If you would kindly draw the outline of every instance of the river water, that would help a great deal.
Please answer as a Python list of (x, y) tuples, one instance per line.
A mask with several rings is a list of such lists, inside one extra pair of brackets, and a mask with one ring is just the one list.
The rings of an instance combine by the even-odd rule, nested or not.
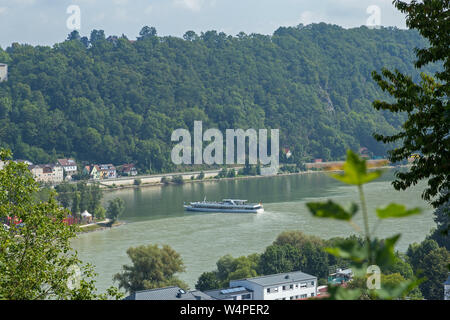
[[(178, 276), (193, 288), (200, 274), (215, 269), (215, 263), (223, 255), (230, 254), (236, 257), (253, 253), (260, 253), (275, 240), (278, 234), (286, 230), (299, 230), (307, 234), (316, 235), (326, 239), (338, 236), (347, 236), (357, 232), (345, 222), (311, 217), (304, 203), (311, 201), (320, 201), (331, 198), (341, 204), (349, 206), (352, 201), (358, 202), (358, 195), (355, 187), (344, 185), (322, 173), (311, 173), (306, 174), (233, 180), (209, 181), (159, 187), (150, 187), (138, 189), (126, 189), (105, 193), (104, 202), (120, 196), (125, 202), (126, 208), (124, 215), (120, 219), (127, 224), (113, 229), (79, 235), (72, 243), (82, 261), (92, 263), (98, 273), (97, 286), (102, 292), (112, 284), (112, 276), (121, 270), (122, 265), (131, 263), (125, 252), (129, 247), (150, 244), (168, 244), (180, 254), (186, 266), (186, 271)], [(395, 191), (390, 182), (394, 178), (392, 170), (386, 172), (382, 178), (364, 186), (370, 217), (371, 227), (377, 223), (373, 209), (395, 202), (405, 204), (409, 207), (420, 207), (424, 209), (423, 214), (401, 219), (391, 219), (381, 222), (375, 234), (379, 237), (386, 237), (398, 233), (402, 234), (396, 250), (405, 251), (410, 243), (422, 241), (434, 225), (431, 207), (420, 198), (424, 183), (406, 191)], [(251, 202), (263, 202), (265, 212), (261, 214), (193, 213), (183, 212), (183, 202), (202, 200), (205, 196), (209, 200), (220, 200), (224, 198), (247, 199)], [(361, 213), (358, 213), (354, 220), (362, 227)]]

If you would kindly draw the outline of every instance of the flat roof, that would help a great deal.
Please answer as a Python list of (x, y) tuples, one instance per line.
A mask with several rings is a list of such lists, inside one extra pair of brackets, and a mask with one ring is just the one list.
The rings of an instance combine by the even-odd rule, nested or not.
[(205, 291), (203, 292), (214, 299), (221, 300), (223, 300), (231, 298), (235, 296), (245, 294), (252, 293), (253, 291), (243, 287), (238, 286), (240, 287), (232, 288), (218, 289)]
[(282, 284), (302, 281), (311, 280), (316, 280), (318, 277), (311, 275), (299, 271), (296, 272), (282, 273), (271, 275), (257, 277), (238, 280), (230, 280), (230, 286), (233, 282), (238, 281), (246, 280), (257, 284), (265, 287), (268, 286), (278, 285)]
[[(196, 290), (192, 291), (185, 291), (180, 288), (175, 286), (168, 287), (155, 289), (138, 291), (125, 298), (124, 300), (211, 300), (211, 297), (207, 295), (202, 292)], [(179, 297), (178, 294), (182, 292), (184, 292)]]

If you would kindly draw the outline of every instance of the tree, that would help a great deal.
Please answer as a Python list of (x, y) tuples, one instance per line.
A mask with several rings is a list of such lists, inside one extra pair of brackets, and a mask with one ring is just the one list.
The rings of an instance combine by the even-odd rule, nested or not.
[[(318, 218), (326, 218), (346, 221), (358, 232), (363, 234), (365, 240), (362, 244), (356, 239), (350, 239), (340, 242), (336, 246), (324, 249), (329, 253), (337, 257), (347, 260), (355, 277), (364, 277), (372, 266), (376, 265), (382, 272), (396, 262), (394, 247), (401, 235), (400, 233), (385, 239), (379, 239), (372, 236), (374, 231), (370, 229), (367, 205), (363, 186), (381, 176), (382, 170), (367, 171), (366, 161), (348, 149), (346, 161), (343, 166), (343, 173), (330, 175), (335, 179), (350, 185), (356, 186), (358, 190), (360, 206), (362, 210), (363, 226), (362, 228), (353, 222), (353, 218), (358, 212), (359, 206), (353, 202), (349, 208), (344, 208), (331, 200), (324, 202), (311, 202), (306, 204), (312, 215)], [(412, 291), (417, 285), (418, 281), (414, 278), (402, 281), (395, 287), (386, 287), (380, 290), (370, 289), (370, 295), (383, 299), (397, 299)], [(400, 218), (421, 213), (421, 208), (408, 209), (403, 205), (392, 203), (383, 208), (376, 208), (377, 219)], [(346, 289), (336, 285), (329, 290), (331, 299), (357, 299), (363, 292), (363, 288), (359, 287)]]
[(450, 263), (450, 253), (444, 248), (440, 248), (431, 251), (425, 256), (417, 268), (424, 271), (422, 275), (427, 279), (419, 285), (419, 287), (425, 299), (430, 300), (443, 300), (444, 295), (443, 284), (447, 278), (448, 272), (448, 267)]
[(196, 289), (202, 291), (211, 290), (216, 289), (221, 287), (221, 282), (218, 278), (217, 276), (217, 272), (205, 272), (203, 273), (202, 273), (197, 282), (195, 286)]
[(419, 287), (425, 299), (443, 299), (443, 290), (442, 283), (446, 280), (448, 272), (448, 267), (450, 264), (450, 253), (443, 247), (439, 247), (436, 241), (430, 239), (426, 239), (419, 244), (415, 243), (409, 246), (407, 252), (408, 257), (415, 274), (424, 278), (426, 280), (419, 284)]
[(144, 26), (139, 33), (140, 37), (139, 36), (138, 40), (142, 40), (151, 37), (155, 37), (157, 36), (157, 32), (155, 28), (153, 27)]
[(288, 272), (296, 271), (300, 270), (300, 265), (304, 264), (304, 261), (301, 260), (305, 258), (301, 254), (298, 249), (288, 244), (282, 246), (276, 245), (272, 245), (266, 248), (265, 252), (261, 256), (258, 268), (261, 274), (272, 274)]
[(132, 293), (141, 290), (159, 288), (169, 286), (178, 286), (187, 290), (188, 286), (182, 281), (175, 276), (176, 273), (183, 272), (185, 269), (181, 256), (169, 246), (165, 245), (160, 248), (156, 245), (144, 245), (127, 249), (127, 256), (131, 259), (132, 265), (123, 265), (123, 271), (114, 275), (113, 280), (118, 282), (120, 288), (124, 288), (127, 292)]
[(78, 31), (77, 30), (73, 30), (68, 36), (67, 40), (69, 41), (74, 40), (80, 40), (81, 38), (81, 37)]
[(409, 28), (418, 30), (420, 34), (429, 41), (429, 48), (416, 49), (417, 59), (415, 66), (419, 68), (431, 63), (443, 62), (443, 70), (435, 73), (435, 78), (422, 72), (420, 84), (415, 84), (411, 77), (403, 74), (396, 70), (392, 72), (386, 69), (382, 69), (382, 75), (373, 71), (373, 77), (383, 91), (387, 92), (397, 100), (393, 103), (376, 100), (372, 105), (379, 110), (388, 110), (395, 113), (404, 112), (409, 116), (402, 126), (403, 131), (391, 136), (379, 134), (373, 135), (377, 140), (385, 143), (402, 142), (402, 147), (389, 151), (389, 159), (393, 162), (404, 161), (414, 154), (418, 156), (408, 172), (397, 172), (393, 186), (398, 190), (403, 190), (415, 184), (420, 180), (427, 179), (428, 187), (423, 193), (423, 198), (431, 202), (433, 206), (437, 207), (450, 200), (450, 193), (446, 192), (450, 187), (450, 167), (448, 159), (450, 159), (450, 110), (448, 104), (448, 97), (450, 93), (450, 87), (448, 83), (450, 76), (450, 32), (448, 15), (449, 7), (449, 0), (425, 0), (421, 2), (414, 1), (409, 3), (403, 1), (395, 0), (394, 4), (402, 13), (407, 14), (406, 23)]
[(114, 199), (109, 201), (108, 203), (107, 216), (111, 221), (111, 225), (115, 222), (116, 222), (118, 218), (123, 212), (125, 208), (125, 204), (123, 200), (120, 198), (116, 198)]
[[(93, 299), (120, 298), (118, 291), (113, 288), (108, 289), (108, 293), (113, 295), (97, 295), (94, 280), (95, 275), (92, 266), (83, 264), (72, 250), (70, 246), (71, 239), (75, 237), (78, 229), (74, 226), (67, 226), (63, 220), (70, 213), (59, 206), (53, 193), (48, 201), (35, 201), (33, 195), (38, 189), (38, 185), (34, 180), (26, 164), (9, 161), (0, 172), (0, 222), (11, 221), (10, 228), (0, 228), (0, 297), (9, 300), (78, 299)], [(4, 161), (11, 158), (11, 152), (0, 149), (0, 159)]]
[(450, 250), (450, 239), (448, 234), (450, 227), (450, 201), (448, 201), (442, 205), (434, 211), (434, 220), (438, 226), (429, 237), (437, 242), (439, 246), (444, 247), (448, 250)]

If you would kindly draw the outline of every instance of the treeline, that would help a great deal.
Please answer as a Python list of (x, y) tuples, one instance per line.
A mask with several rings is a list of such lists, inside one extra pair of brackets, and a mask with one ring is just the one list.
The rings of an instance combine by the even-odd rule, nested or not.
[(192, 128), (194, 120), (202, 120), (204, 128), (218, 128), (223, 131), (229, 128), (280, 128), (280, 147), (291, 149), (293, 161), (299, 162), (317, 158), (328, 160), (343, 159), (346, 149), (368, 148), (373, 155), (385, 155), (388, 146), (375, 142), (372, 133), (392, 134), (402, 123), (404, 115), (375, 111), (371, 104), (374, 99), (387, 98), (371, 79), (371, 72), (385, 67), (416, 75), (413, 64), (415, 47), (423, 47), (427, 44), (415, 31), (392, 28), (370, 29), (364, 27), (348, 29), (322, 23), (304, 26), (278, 28), (272, 36), (241, 33), (234, 37), (212, 30), (199, 35), (189, 30), (182, 38), (157, 36), (155, 28), (144, 27), (136, 41), (131, 41), (125, 36), (106, 36), (102, 30), (93, 30), (89, 37), (81, 37), (76, 31), (70, 34), (67, 40), (52, 47), (14, 44), (4, 50), (0, 48), (0, 62), (9, 63), (9, 80), (0, 84), (0, 146), (12, 149), (16, 157), (39, 163), (51, 162), (60, 157), (73, 157), (80, 161), (104, 163), (136, 163), (141, 172), (162, 172), (176, 169), (170, 160), (171, 132), (177, 128)]
[[(195, 286), (199, 290), (208, 290), (228, 287), (230, 280), (234, 280), (266, 275), (296, 271), (301, 271), (318, 277), (319, 285), (326, 285), (328, 281), (328, 275), (335, 272), (337, 268), (344, 268), (348, 267), (348, 261), (334, 256), (328, 253), (323, 249), (350, 240), (358, 240), (363, 247), (365, 240), (354, 235), (347, 238), (333, 238), (328, 240), (306, 235), (298, 231), (287, 231), (280, 234), (272, 245), (268, 246), (263, 253), (235, 258), (230, 255), (225, 255), (217, 261), (215, 270), (203, 273), (199, 278)], [(450, 261), (450, 255), (445, 246), (441, 246), (431, 238), (435, 236), (435, 232), (422, 242), (411, 244), (405, 254), (396, 251), (394, 262), (382, 270), (382, 285), (398, 285), (403, 281), (411, 279), (415, 276), (425, 279), (420, 285), (408, 293), (407, 297), (411, 299), (443, 299), (443, 283), (447, 278), (447, 266)], [(347, 284), (351, 288), (365, 288), (366, 279), (357, 277)], [(363, 291), (359, 299), (369, 299), (369, 294)]]

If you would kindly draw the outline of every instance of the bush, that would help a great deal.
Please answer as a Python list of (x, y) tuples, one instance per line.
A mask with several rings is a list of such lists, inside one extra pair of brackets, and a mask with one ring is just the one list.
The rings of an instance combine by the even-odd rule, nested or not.
[(183, 184), (184, 182), (184, 180), (182, 176), (180, 175), (176, 175), (178, 176), (173, 176), (172, 178), (172, 182), (176, 184)]
[(134, 185), (139, 186), (143, 183), (142, 182), (141, 179), (135, 179), (134, 181)]

